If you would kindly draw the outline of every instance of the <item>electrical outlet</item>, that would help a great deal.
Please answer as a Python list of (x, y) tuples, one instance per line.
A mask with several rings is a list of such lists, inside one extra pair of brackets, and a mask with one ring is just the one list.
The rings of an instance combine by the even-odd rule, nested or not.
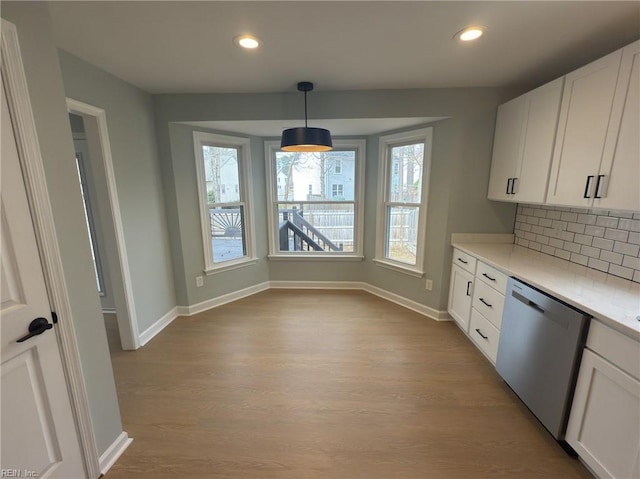
[(425, 289), (429, 291), (431, 291), (433, 287), (433, 281), (431, 279), (427, 279), (425, 282)]
[(196, 279), (196, 287), (202, 287), (203, 285), (203, 277), (201, 276), (197, 276)]

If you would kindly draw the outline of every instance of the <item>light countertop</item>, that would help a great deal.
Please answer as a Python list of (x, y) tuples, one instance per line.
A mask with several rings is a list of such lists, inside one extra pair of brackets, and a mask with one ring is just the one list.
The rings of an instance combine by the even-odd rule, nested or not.
[(591, 315), (605, 324), (635, 339), (640, 341), (640, 322), (636, 318), (640, 313), (640, 284), (598, 271), (513, 244), (501, 243), (488, 243), (458, 242), (454, 239), (453, 246), (473, 256), (510, 276), (513, 276)]

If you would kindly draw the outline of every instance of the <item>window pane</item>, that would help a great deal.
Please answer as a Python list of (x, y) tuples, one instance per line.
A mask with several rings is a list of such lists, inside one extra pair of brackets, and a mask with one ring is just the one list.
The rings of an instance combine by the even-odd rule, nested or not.
[(235, 206), (231, 207), (209, 207), (213, 255), (213, 262), (216, 263), (237, 259), (246, 255), (246, 247), (244, 225), (244, 210), (243, 206)]
[(278, 229), (279, 251), (284, 252), (304, 251), (309, 252), (353, 252), (354, 244), (355, 219), (354, 204), (340, 204), (322, 203), (308, 204), (278, 203)]
[(221, 203), (236, 202), (240, 201), (239, 187), (238, 148), (203, 145), (204, 169), (208, 204)]
[(389, 202), (421, 203), (422, 176), (424, 152), (424, 142), (414, 144), (390, 147), (391, 158), (391, 169), (389, 187)]
[[(356, 154), (355, 150), (345, 151), (334, 151), (319, 153), (306, 153), (276, 152), (276, 181), (278, 200), (285, 201), (353, 201), (355, 197), (355, 162)], [(334, 195), (333, 191), (340, 192)]]
[(387, 229), (386, 234), (385, 257), (393, 260), (412, 265), (416, 264), (418, 222), (419, 214), (419, 207), (409, 207), (389, 206), (387, 209)]

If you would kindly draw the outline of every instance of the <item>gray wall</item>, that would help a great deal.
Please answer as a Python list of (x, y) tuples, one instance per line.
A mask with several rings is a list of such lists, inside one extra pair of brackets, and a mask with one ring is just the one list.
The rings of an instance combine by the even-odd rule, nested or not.
[[(365, 262), (267, 261), (269, 280), (304, 281), (315, 280), (338, 281), (364, 281), (438, 310), (446, 310), (451, 254), (449, 241), (451, 232), (480, 232), (509, 233), (513, 231), (515, 205), (489, 202), (486, 198), (497, 105), (514, 96), (514, 91), (486, 88), (469, 89), (441, 89), (338, 92), (314, 92), (311, 108), (316, 118), (450, 117), (433, 125), (434, 131), (427, 226), (425, 267), (426, 277), (434, 280), (433, 292), (424, 290), (424, 280), (377, 266), (372, 262), (375, 243), (377, 198), (378, 135), (367, 138), (365, 201)], [(161, 152), (173, 253), (178, 301), (193, 304), (221, 293), (222, 289), (207, 288), (195, 289), (194, 275), (201, 273), (203, 267), (200, 238), (191, 128), (173, 123), (186, 121), (297, 119), (300, 114), (299, 94), (199, 94), (155, 96), (157, 129)], [(233, 284), (255, 284), (263, 280), (248, 268), (233, 271)], [(254, 182), (254, 202), (266, 204), (263, 180)], [(263, 148), (253, 146), (258, 140), (252, 139), (253, 165), (263, 164)], [(229, 284), (223, 275), (214, 275), (211, 280)], [(264, 223), (257, 226), (258, 243)]]
[(155, 134), (153, 102), (150, 95), (90, 64), (59, 49), (59, 56), (66, 96), (103, 109), (106, 113), (117, 190), (128, 257), (139, 332), (142, 332), (176, 306), (171, 259), (159, 161)]
[(72, 135), (68, 119), (61, 73), (51, 34), (47, 4), (32, 2), (2, 2), (2, 17), (16, 25), (26, 74), (40, 147), (43, 157), (45, 172), (64, 269), (65, 280), (69, 292), (73, 318), (60, 318), (61, 321), (73, 320), (78, 340), (83, 373), (85, 378), (99, 454), (108, 448), (122, 431), (115, 387), (99, 299), (96, 291), (87, 233), (84, 221), (81, 198), (73, 152)]

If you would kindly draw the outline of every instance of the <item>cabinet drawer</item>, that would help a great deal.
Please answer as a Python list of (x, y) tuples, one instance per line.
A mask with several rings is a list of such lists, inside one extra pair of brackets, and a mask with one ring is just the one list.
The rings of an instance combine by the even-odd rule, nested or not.
[(484, 317), (480, 313), (474, 309), (472, 309), (470, 321), (469, 334), (474, 342), (489, 358), (494, 365), (496, 361), (499, 340), (500, 331), (496, 328)]
[(473, 294), (472, 306), (494, 325), (494, 326), (500, 330), (502, 318), (505, 299), (506, 297), (482, 281), (476, 281)]
[(606, 326), (593, 318), (591, 322), (587, 340), (587, 348), (593, 351), (624, 371), (636, 379), (640, 379), (640, 343), (625, 335)]
[(506, 291), (507, 282), (508, 276), (494, 268), (482, 262), (478, 261), (476, 275), (480, 279), (504, 295)]
[(454, 249), (453, 264), (455, 264), (474, 275), (475, 273), (477, 259), (474, 257), (457, 249)]

